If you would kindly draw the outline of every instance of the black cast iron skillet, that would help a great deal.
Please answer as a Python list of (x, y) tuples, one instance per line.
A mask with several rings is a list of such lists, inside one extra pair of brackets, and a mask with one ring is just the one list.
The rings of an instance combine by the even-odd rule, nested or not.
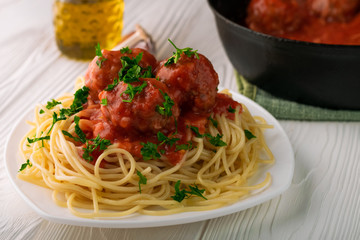
[(360, 46), (318, 44), (284, 39), (256, 32), (245, 27), (246, 10), (249, 0), (208, 0), (215, 16), (218, 31), (224, 47), (229, 58), (236, 70), (250, 82), (278, 97), (310, 105), (318, 106), (335, 109), (341, 109), (360, 110)]

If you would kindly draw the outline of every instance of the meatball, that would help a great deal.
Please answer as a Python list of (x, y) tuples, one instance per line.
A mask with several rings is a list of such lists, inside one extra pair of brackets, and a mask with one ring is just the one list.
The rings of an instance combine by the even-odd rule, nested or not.
[(358, 11), (360, 7), (360, 0), (308, 0), (307, 3), (311, 13), (324, 19), (328, 21), (337, 21), (344, 22), (350, 20)]
[(164, 64), (166, 60), (160, 63), (156, 76), (160, 81), (166, 84), (174, 99), (182, 110), (187, 109), (198, 113), (210, 111), (215, 103), (217, 91), (217, 87), (219, 83), (218, 76), (209, 60), (204, 56), (198, 53), (199, 59), (194, 54), (190, 57), (184, 54), (182, 54), (177, 63), (175, 63), (165, 66)]
[(130, 83), (135, 88), (142, 88), (141, 92), (137, 92), (132, 100), (129, 94), (125, 92), (128, 88), (128, 84), (121, 82), (111, 91), (102, 91), (99, 95), (99, 99), (107, 99), (107, 104), (101, 106), (101, 110), (104, 117), (110, 121), (115, 126), (131, 132), (147, 132), (156, 133), (160, 130), (167, 129), (171, 129), (175, 127), (175, 121), (178, 117), (180, 112), (175, 102), (171, 107), (171, 114), (161, 114), (160, 108), (164, 106), (165, 98), (166, 95), (171, 98), (168, 92), (167, 86), (155, 79), (147, 78), (149, 79), (142, 79), (138, 82)]
[(154, 56), (145, 50), (138, 48), (134, 48), (131, 53), (124, 53), (124, 54), (119, 51), (114, 51), (102, 50), (103, 58), (107, 60), (102, 62), (100, 69), (96, 62), (99, 60), (99, 57), (95, 57), (90, 64), (87, 71), (85, 75), (85, 84), (90, 90), (90, 94), (91, 98), (95, 101), (99, 101), (98, 95), (101, 91), (105, 89), (109, 84), (112, 84), (115, 78), (118, 78), (118, 71), (122, 68), (121, 57), (128, 56), (126, 57), (134, 58), (141, 53), (143, 54), (142, 58), (138, 65), (145, 69), (150, 66), (153, 72), (157, 66), (157, 61)]
[(306, 13), (305, 4), (303, 4), (303, 1), (293, 0), (252, 0), (249, 5), (247, 11), (247, 15), (246, 22), (249, 28), (256, 31), (272, 35), (277, 35), (291, 32), (295, 31), (300, 28), (303, 24), (306, 17)]

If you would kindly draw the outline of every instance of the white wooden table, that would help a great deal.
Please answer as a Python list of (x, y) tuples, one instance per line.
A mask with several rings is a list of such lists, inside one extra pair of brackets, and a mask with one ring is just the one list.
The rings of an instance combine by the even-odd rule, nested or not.
[[(44, 102), (65, 92), (73, 89), (74, 78), (85, 73), (88, 62), (76, 62), (61, 55), (55, 44), (52, 23), (52, 1), (36, 0), (0, 0), (0, 156), (0, 239), (233, 239), (360, 239), (360, 123), (280, 121), (289, 137), (295, 153), (295, 172), (291, 186), (284, 194), (263, 204), (238, 213), (216, 219), (188, 224), (164, 227), (137, 229), (112, 229), (79, 227), (53, 223), (39, 217), (14, 190), (6, 174), (4, 166), (4, 157), (5, 143), (14, 124), (22, 113), (33, 107), (37, 102)], [(220, 78), (221, 85), (236, 91), (237, 88), (232, 66), (226, 56), (217, 33), (213, 16), (205, 0), (127, 0), (126, 4), (124, 33), (131, 31), (137, 22), (152, 35), (156, 44), (158, 60), (167, 57), (172, 51), (172, 47), (167, 42), (167, 38), (174, 40), (179, 46), (196, 48), (211, 60)]]

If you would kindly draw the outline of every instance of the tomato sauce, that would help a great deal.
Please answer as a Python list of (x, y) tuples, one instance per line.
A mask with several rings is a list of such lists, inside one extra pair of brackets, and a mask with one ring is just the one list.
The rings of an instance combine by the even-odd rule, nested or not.
[[(86, 135), (86, 139), (94, 139), (98, 137), (109, 140), (113, 144), (129, 152), (138, 160), (144, 159), (142, 151), (144, 144), (151, 143), (156, 144), (156, 149), (161, 155), (155, 158), (164, 160), (174, 165), (181, 162), (188, 149), (192, 146), (191, 140), (194, 133), (190, 127), (198, 128), (200, 134), (204, 134), (209, 123), (209, 118), (212, 113), (219, 114), (225, 114), (229, 119), (234, 119), (234, 113), (228, 110), (241, 105), (226, 95), (217, 93), (218, 76), (209, 60), (199, 53), (199, 57), (182, 54), (178, 62), (168, 66), (164, 66), (164, 62), (156, 64), (153, 56), (144, 50), (134, 50), (131, 54), (109, 51), (102, 51), (106, 59), (100, 69), (95, 60), (90, 65), (85, 77), (85, 84), (89, 89), (88, 102), (83, 106), (83, 110), (78, 113), (80, 120), (79, 126)], [(144, 57), (138, 64), (138, 71), (142, 71), (150, 66), (155, 78), (138, 78), (135, 82), (127, 83), (121, 81), (110, 90), (106, 87), (113, 83), (113, 79), (122, 68), (121, 57), (136, 57), (141, 52)], [(131, 97), (127, 92), (130, 83), (133, 89), (141, 87), (141, 91), (137, 92)], [(93, 160), (97, 158), (103, 151), (96, 150), (91, 153)], [(175, 139), (173, 144), (160, 139), (159, 134), (170, 140)], [(169, 116), (165, 114), (166, 109), (171, 109)], [(107, 162), (103, 161), (102, 167)], [(84, 152), (79, 151), (80, 156)]]
[(275, 36), (285, 38), (302, 41), (327, 44), (354, 45), (360, 45), (360, 0), (252, 0), (248, 6), (246, 22), (249, 28), (256, 31)]
[(226, 117), (232, 120), (234, 120), (236, 108), (239, 107), (240, 107), (239, 113), (243, 112), (242, 111), (242, 105), (239, 103), (233, 100), (230, 96), (226, 94), (218, 93), (217, 95), (216, 102), (215, 106), (213, 110), (214, 114), (216, 114), (220, 115), (225, 114)]

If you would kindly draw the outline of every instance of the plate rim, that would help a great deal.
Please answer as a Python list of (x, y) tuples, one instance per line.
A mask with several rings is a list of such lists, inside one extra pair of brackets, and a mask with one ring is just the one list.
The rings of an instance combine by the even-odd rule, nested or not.
[[(35, 205), (32, 200), (21, 189), (17, 182), (18, 181), (26, 185), (37, 186), (21, 180), (16, 177), (17, 171), (13, 174), (13, 170), (9, 164), (10, 152), (9, 146), (11, 142), (18, 139), (13, 139), (18, 127), (22, 124), (27, 116), (31, 114), (32, 108), (24, 112), (19, 119), (13, 126), (7, 138), (5, 145), (4, 157), (5, 169), (12, 185), (24, 201), (38, 214), (43, 218), (50, 221), (63, 224), (67, 224), (79, 226), (117, 228), (137, 228), (156, 227), (176, 225), (197, 222), (225, 216), (234, 213), (240, 212), (268, 201), (280, 195), (290, 187), (293, 177), (295, 165), (295, 157), (291, 143), (285, 131), (280, 124), (279, 121), (260, 105), (249, 98), (239, 93), (229, 90), (235, 100), (246, 105), (251, 113), (253, 107), (256, 111), (260, 111), (265, 119), (269, 119), (274, 121), (270, 124), (274, 125), (282, 136), (287, 145), (287, 152), (292, 158), (287, 160), (288, 167), (288, 178), (280, 188), (270, 194), (260, 198), (253, 195), (249, 198), (245, 198), (253, 200), (244, 207), (236, 208), (233, 212), (234, 204), (244, 201), (240, 199), (238, 202), (215, 209), (206, 211), (202, 211), (186, 212), (163, 216), (151, 216), (138, 214), (138, 216), (146, 216), (150, 220), (140, 221), (133, 217), (115, 218), (96, 218), (90, 219), (77, 217), (71, 214), (67, 208), (62, 208), (66, 211), (68, 211), (69, 217), (57, 216), (53, 216), (47, 213)], [(166, 218), (174, 216), (171, 221)], [(225, 88), (219, 87), (219, 92)], [(189, 216), (192, 212), (196, 216)], [(15, 156), (11, 157), (16, 159), (19, 157)], [(156, 217), (156, 221), (150, 219)], [(17, 155), (19, 150), (16, 147)], [(51, 198), (51, 202), (55, 204)], [(269, 170), (277, 163), (275, 163)]]

